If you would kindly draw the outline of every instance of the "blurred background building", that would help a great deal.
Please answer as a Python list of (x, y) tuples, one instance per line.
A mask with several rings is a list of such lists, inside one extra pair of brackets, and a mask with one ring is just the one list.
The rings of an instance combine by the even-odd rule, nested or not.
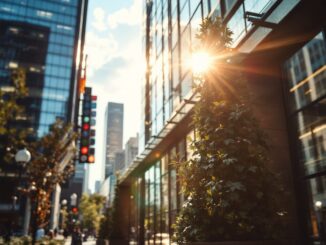
[(122, 151), (123, 145), (123, 115), (124, 111), (123, 104), (119, 103), (109, 102), (108, 103), (107, 109), (105, 113), (106, 122), (106, 149), (105, 172), (105, 178), (113, 174), (114, 167), (115, 163), (115, 154)]

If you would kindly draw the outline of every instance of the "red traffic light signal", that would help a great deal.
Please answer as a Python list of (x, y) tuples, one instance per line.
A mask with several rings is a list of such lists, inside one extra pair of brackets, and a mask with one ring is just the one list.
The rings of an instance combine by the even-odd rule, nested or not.
[(77, 207), (73, 207), (72, 210), (72, 211), (74, 214), (78, 213), (78, 208)]
[(86, 154), (84, 155), (88, 154), (89, 148), (87, 146), (83, 146), (84, 147), (81, 147), (80, 151), (83, 155)]
[(82, 127), (84, 131), (85, 130), (89, 130), (90, 129), (90, 125), (88, 123), (84, 123)]

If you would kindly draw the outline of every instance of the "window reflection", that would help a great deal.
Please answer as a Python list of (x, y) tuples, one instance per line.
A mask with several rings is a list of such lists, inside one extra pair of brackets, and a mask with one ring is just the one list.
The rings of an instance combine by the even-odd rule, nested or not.
[(314, 178), (308, 180), (308, 187), (310, 198), (310, 232), (312, 239), (317, 242), (313, 244), (321, 244), (316, 241), (320, 240), (325, 241), (326, 235), (326, 196), (325, 192), (326, 184), (326, 176)]
[[(285, 73), (287, 78), (290, 97), (290, 110), (293, 112), (298, 111), (293, 115), (298, 132), (298, 143), (300, 151), (300, 161), (305, 167), (306, 174), (312, 174), (320, 171), (325, 168), (326, 164), (325, 146), (326, 124), (326, 99), (317, 100), (326, 94), (326, 62), (325, 41), (321, 32), (319, 34), (292, 56), (285, 64)], [(308, 105), (316, 100), (316, 103)]]
[(290, 59), (286, 63), (287, 78), (289, 82), (289, 86), (290, 94), (292, 102), (291, 107), (292, 110), (296, 110), (301, 108), (306, 105), (312, 101), (317, 99), (325, 94), (326, 74), (326, 58), (325, 41), (321, 32), (311, 41), (299, 51)]
[[(74, 52), (74, 41), (76, 21), (77, 16), (78, 0), (61, 0), (55, 1), (35, 0), (31, 1), (23, 0), (0, 1), (0, 19), (27, 22), (33, 25), (41, 25), (49, 28), (50, 36), (47, 51), (46, 70), (39, 69), (35, 64), (31, 67), (30, 71), (34, 73), (38, 73), (42, 75), (42, 79), (33, 75), (33, 80), (38, 89), (33, 93), (38, 99), (43, 92), (44, 104), (41, 100), (38, 102), (33, 101), (33, 110), (40, 114), (38, 121), (34, 121), (37, 128), (38, 136), (42, 136), (48, 129), (49, 125), (53, 123), (56, 116), (62, 116), (66, 111), (68, 101), (71, 79), (70, 79), (73, 60), (72, 56)], [(54, 102), (49, 103), (48, 99)], [(42, 104), (42, 106), (37, 105), (37, 103)], [(38, 39), (42, 39), (41, 35)]]
[(239, 42), (245, 35), (246, 34), (245, 23), (243, 8), (244, 7), (240, 6), (230, 20), (227, 25), (230, 30), (232, 30), (233, 34), (232, 36), (233, 42), (232, 46), (235, 47)]
[(225, 10), (226, 14), (231, 10), (233, 6), (236, 2), (238, 0), (225, 0), (224, 2), (225, 6)]
[(326, 167), (326, 153), (325, 149), (326, 143), (325, 139), (326, 133), (326, 99), (324, 99), (312, 106), (297, 113), (295, 117), (297, 126), (299, 133), (299, 149), (301, 149), (300, 160), (301, 163), (304, 164), (305, 168), (307, 174), (312, 174), (320, 171)]
[[(178, 189), (177, 171), (175, 165), (179, 161), (184, 161), (187, 157), (188, 148), (186, 138), (183, 138), (166, 154), (162, 156), (160, 160), (153, 163), (145, 173), (145, 213), (144, 228), (145, 244), (158, 244), (169, 245), (173, 231), (173, 224), (175, 223), (178, 210), (184, 199), (183, 194)], [(193, 132), (189, 134), (193, 137)]]
[(284, 67), (289, 97), (291, 117), (297, 130), (296, 136), (299, 162), (304, 169), (305, 179), (309, 190), (310, 208), (310, 228), (312, 240), (322, 240), (326, 238), (325, 234), (326, 216), (326, 178), (324, 173), (326, 169), (326, 92), (326, 78), (325, 80), (326, 64), (325, 41), (322, 33), (320, 33), (304, 46), (289, 59), (285, 63)]
[(180, 13), (180, 30), (182, 33), (184, 29), (188, 23), (190, 18), (189, 5), (188, 1), (186, 1), (184, 6), (181, 8)]

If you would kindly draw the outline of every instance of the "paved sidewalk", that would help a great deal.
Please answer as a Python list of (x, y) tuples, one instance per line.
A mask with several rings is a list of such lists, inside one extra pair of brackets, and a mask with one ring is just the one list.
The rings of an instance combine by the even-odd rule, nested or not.
[[(92, 238), (90, 238), (86, 241), (83, 241), (82, 244), (85, 245), (94, 245), (96, 244), (96, 240)], [(68, 237), (65, 242), (65, 245), (71, 245), (71, 237)]]

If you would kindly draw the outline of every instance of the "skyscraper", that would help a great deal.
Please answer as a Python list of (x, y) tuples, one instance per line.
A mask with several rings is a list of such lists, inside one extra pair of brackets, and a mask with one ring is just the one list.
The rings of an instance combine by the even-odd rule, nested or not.
[[(68, 122), (75, 122), (78, 105), (78, 93), (79, 61), (81, 56), (77, 57), (78, 53), (82, 54), (82, 49), (84, 42), (85, 26), (87, 6), (87, 0), (36, 0), (32, 1), (26, 0), (0, 0), (0, 89), (6, 89), (10, 81), (11, 70), (19, 68), (23, 69), (26, 75), (26, 82), (29, 92), (25, 102), (27, 117), (21, 126), (31, 129), (34, 139), (42, 136), (49, 132), (50, 125), (58, 118)], [(23, 220), (20, 218), (24, 212), (23, 207), (23, 202), (19, 199), (15, 209), (12, 208), (12, 202), (11, 198), (17, 185), (17, 179), (10, 173), (0, 177), (2, 186), (12, 186), (12, 190), (8, 192), (1, 192), (0, 221), (6, 220), (6, 216), (11, 215), (15, 217), (17, 223), (21, 227)], [(13, 174), (17, 173), (17, 169), (13, 169)]]
[(25, 105), (28, 116), (20, 127), (30, 128), (34, 130), (30, 133), (36, 138), (36, 131), (39, 125), (42, 102), (42, 95), (44, 87), (45, 66), (48, 47), (50, 30), (46, 27), (22, 22), (14, 21), (0, 20), (0, 47), (1, 57), (0, 68), (1, 72), (0, 79), (0, 86), (3, 88), (12, 86), (11, 81), (12, 72), (17, 69), (20, 69), (25, 74), (26, 84), (30, 92), (21, 104)]
[[(28, 63), (27, 85), (31, 86), (30, 97), (34, 98), (28, 109), (32, 110), (34, 117), (32, 121), (33, 128), (35, 129), (37, 137), (44, 135), (49, 131), (49, 126), (54, 122), (56, 118), (60, 118), (66, 121), (70, 121), (74, 118), (77, 93), (76, 72), (77, 66), (76, 59), (77, 53), (83, 40), (83, 28), (85, 24), (87, 0), (31, 1), (24, 0), (20, 1), (14, 1), (0, 0), (0, 21), (8, 27), (9, 32), (5, 35), (10, 35), (12, 40), (25, 37), (25, 43), (31, 46), (21, 49), (20, 53), (25, 52), (25, 56), (19, 56), (19, 46), (16, 50), (15, 56), (9, 57), (13, 54), (6, 53), (2, 53), (1, 59), (3, 63), (1, 67), (8, 65), (14, 66), (17, 64), (25, 67)], [(25, 35), (29, 32), (33, 39), (43, 40), (43, 45), (36, 47), (36, 43), (29, 37), (29, 44)], [(1, 81), (8, 79), (8, 69), (6, 74), (2, 73)], [(37, 33), (34, 29), (42, 29), (44, 33)], [(1, 82), (0, 87), (5, 83)]]
[(138, 134), (137, 137), (133, 137), (129, 138), (129, 139), (125, 145), (125, 162), (124, 167), (126, 168), (130, 165), (137, 155), (138, 153)]
[(123, 135), (123, 117), (124, 109), (123, 104), (111, 102), (109, 102), (106, 110), (105, 117), (107, 121), (106, 128), (106, 151), (105, 174), (105, 179), (113, 173), (115, 161), (115, 154), (122, 151)]

